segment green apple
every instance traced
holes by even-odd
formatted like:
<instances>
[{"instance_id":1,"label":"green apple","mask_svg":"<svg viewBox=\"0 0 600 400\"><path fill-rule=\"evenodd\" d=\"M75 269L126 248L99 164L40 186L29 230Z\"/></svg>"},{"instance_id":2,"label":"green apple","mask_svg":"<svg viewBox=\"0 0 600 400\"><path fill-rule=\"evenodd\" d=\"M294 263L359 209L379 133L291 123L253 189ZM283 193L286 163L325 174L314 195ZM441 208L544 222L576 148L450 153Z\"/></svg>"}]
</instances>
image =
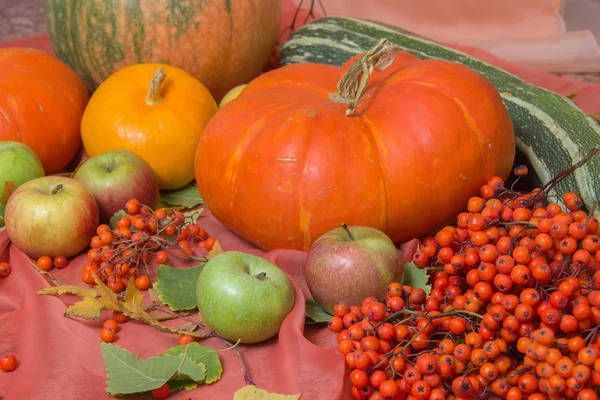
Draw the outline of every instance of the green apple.
<instances>
[{"instance_id":1,"label":"green apple","mask_svg":"<svg viewBox=\"0 0 600 400\"><path fill-rule=\"evenodd\" d=\"M219 254L207 262L199 277L196 293L196 298L200 315L203 320L215 333L233 342L256 343L266 340L277 334L284 319L294 306L294 295L292 286L286 274L277 266L260 257L247 253L235 251L228 251Z\"/></svg>"},{"instance_id":2,"label":"green apple","mask_svg":"<svg viewBox=\"0 0 600 400\"><path fill-rule=\"evenodd\" d=\"M45 175L44 169L38 157L29 147L22 143L11 141L0 141L0 197L1 199L6 182L12 182L18 186L28 181ZM5 207L4 203L0 200L0 228L4 226L4 220L3 216Z\"/></svg>"},{"instance_id":3,"label":"green apple","mask_svg":"<svg viewBox=\"0 0 600 400\"><path fill-rule=\"evenodd\" d=\"M45 172L43 167L38 157L29 147L22 143L11 141L0 141L0 194L2 193L6 182L10 181L14 182L18 186L30 180L44 176Z\"/></svg>"}]
</instances>

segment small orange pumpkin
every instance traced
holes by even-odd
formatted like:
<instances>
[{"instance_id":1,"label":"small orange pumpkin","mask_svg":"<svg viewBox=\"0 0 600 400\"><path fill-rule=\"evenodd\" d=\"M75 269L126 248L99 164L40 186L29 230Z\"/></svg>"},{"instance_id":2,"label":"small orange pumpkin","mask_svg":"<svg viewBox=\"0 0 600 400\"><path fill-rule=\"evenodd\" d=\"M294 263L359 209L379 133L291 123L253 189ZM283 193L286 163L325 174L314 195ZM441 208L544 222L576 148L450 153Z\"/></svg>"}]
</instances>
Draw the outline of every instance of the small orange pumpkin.
<instances>
[{"instance_id":1,"label":"small orange pumpkin","mask_svg":"<svg viewBox=\"0 0 600 400\"><path fill-rule=\"evenodd\" d=\"M164 64L137 64L125 68L112 75L98 87L92 96L82 119L81 132L86 153L91 157L110 150L128 150L140 156L151 166L162 190L177 190L194 180L194 156L199 138L207 122L217 112L217 105L207 88L196 79L182 69Z\"/></svg>"},{"instance_id":2,"label":"small orange pumpkin","mask_svg":"<svg viewBox=\"0 0 600 400\"><path fill-rule=\"evenodd\" d=\"M384 232L396 243L424 235L459 212L470 196L477 194L481 185L494 175L506 178L511 170L515 154L515 139L512 123L497 90L483 76L460 64L441 60L421 60L407 53L400 53L385 71L373 73L356 111L346 116L351 98L338 91L337 83L348 70L343 82L359 85L361 60L342 68L308 63L289 65L264 74L253 81L233 100L222 108L207 125L198 144L195 165L197 185L208 207L216 218L246 239L263 249L286 248L306 250L319 236L343 223L374 227Z\"/></svg>"},{"instance_id":3,"label":"small orange pumpkin","mask_svg":"<svg viewBox=\"0 0 600 400\"><path fill-rule=\"evenodd\" d=\"M57 59L40 50L25 48L0 48L0 141L17 141L23 143L32 149L40 160L47 174L59 172L72 160L81 145L80 129L80 121L89 97L86 87L74 71Z\"/></svg>"}]
</instances>

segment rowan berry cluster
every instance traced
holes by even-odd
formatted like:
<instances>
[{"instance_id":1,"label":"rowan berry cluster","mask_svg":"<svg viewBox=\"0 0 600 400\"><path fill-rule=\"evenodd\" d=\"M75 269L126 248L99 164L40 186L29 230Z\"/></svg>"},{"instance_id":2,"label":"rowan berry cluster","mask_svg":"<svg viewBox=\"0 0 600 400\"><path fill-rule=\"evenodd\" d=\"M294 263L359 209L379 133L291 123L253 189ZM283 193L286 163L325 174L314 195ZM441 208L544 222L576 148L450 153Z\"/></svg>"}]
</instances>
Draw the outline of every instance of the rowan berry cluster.
<instances>
[{"instance_id":1,"label":"rowan berry cluster","mask_svg":"<svg viewBox=\"0 0 600 400\"><path fill-rule=\"evenodd\" d=\"M87 253L88 262L83 266L82 281L88 284L94 284L94 273L114 292L119 293L127 286L129 279L134 278L136 287L140 290L147 290L151 285L148 263L153 259L158 264L166 264L170 257L202 261L193 255L192 244L210 251L216 240L181 212L173 209L158 209L154 210L135 199L131 199L126 204L124 209L127 214L117 220L115 230L104 224L98 225L97 234L91 240L90 249Z\"/></svg>"},{"instance_id":2,"label":"rowan berry cluster","mask_svg":"<svg viewBox=\"0 0 600 400\"><path fill-rule=\"evenodd\" d=\"M351 370L352 396L356 399L477 399L492 396L514 400L566 399L590 400L598 399L597 388L600 384L600 249L599 223L593 214L594 206L586 213L581 198L573 193L566 193L561 199L566 208L547 200L548 185L523 194L506 187L502 178L494 177L480 189L480 196L469 199L466 211L458 215L456 225L446 227L424 240L412 259L418 267L427 269L431 286L428 291L392 283L384 299L366 298L362 305L337 304L334 316L329 322L329 329L338 334L338 346ZM515 176L525 175L526 169L515 169Z\"/></svg>"}]
</instances>

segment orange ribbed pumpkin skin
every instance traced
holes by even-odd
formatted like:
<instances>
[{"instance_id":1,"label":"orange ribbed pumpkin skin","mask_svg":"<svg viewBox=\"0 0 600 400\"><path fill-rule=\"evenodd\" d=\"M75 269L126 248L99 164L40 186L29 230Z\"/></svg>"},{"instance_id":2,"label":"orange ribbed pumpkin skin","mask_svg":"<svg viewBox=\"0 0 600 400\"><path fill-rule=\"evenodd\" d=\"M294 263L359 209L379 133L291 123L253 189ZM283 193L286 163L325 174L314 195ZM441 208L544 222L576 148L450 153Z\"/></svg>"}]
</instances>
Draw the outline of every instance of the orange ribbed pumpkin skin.
<instances>
[{"instance_id":1,"label":"orange ribbed pumpkin skin","mask_svg":"<svg viewBox=\"0 0 600 400\"><path fill-rule=\"evenodd\" d=\"M87 90L80 78L68 67L60 61L40 50L25 48L0 48L0 141L16 141L26 144L37 154L47 174L59 172L73 159L81 144L81 140L79 127L82 115L89 98Z\"/></svg>"},{"instance_id":2,"label":"orange ribbed pumpkin skin","mask_svg":"<svg viewBox=\"0 0 600 400\"><path fill-rule=\"evenodd\" d=\"M195 169L197 185L207 205L216 218L246 239L263 249L286 248L305 250L322 234L342 223L371 226L383 231L395 242L402 242L425 234L456 215L487 180L494 175L506 178L511 170L515 154L515 139L512 123L497 91L485 78L460 64L436 60L421 60L402 52L388 69L372 76L362 104L354 116L345 116L346 105L330 99L345 68L313 64L294 64L269 72L252 81L237 98L220 110L207 125L201 137L196 154Z\"/></svg>"}]
</instances>

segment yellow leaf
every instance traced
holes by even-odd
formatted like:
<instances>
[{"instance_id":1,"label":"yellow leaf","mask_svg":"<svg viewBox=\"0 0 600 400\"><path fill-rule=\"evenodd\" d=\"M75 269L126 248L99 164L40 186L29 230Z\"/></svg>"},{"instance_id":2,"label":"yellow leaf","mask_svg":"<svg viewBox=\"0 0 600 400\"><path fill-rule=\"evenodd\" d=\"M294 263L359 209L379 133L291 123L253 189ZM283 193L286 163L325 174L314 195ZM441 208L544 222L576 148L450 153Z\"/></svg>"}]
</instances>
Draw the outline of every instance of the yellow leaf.
<instances>
[{"instance_id":1,"label":"yellow leaf","mask_svg":"<svg viewBox=\"0 0 600 400\"><path fill-rule=\"evenodd\" d=\"M37 292L37 294L44 295L55 295L72 294L81 297L97 297L100 295L96 289L92 288L73 285L61 285L59 286L49 287L41 290Z\"/></svg>"},{"instance_id":2,"label":"yellow leaf","mask_svg":"<svg viewBox=\"0 0 600 400\"><path fill-rule=\"evenodd\" d=\"M2 193L0 193L0 203L6 204L7 203L9 198L12 194L17 188L18 186L15 182L11 181L6 181L4 185L4 187Z\"/></svg>"},{"instance_id":3,"label":"yellow leaf","mask_svg":"<svg viewBox=\"0 0 600 400\"><path fill-rule=\"evenodd\" d=\"M117 311L121 311L121 307L119 305L119 300L117 294L115 293L109 288L94 274L94 278L97 285L97 289L100 299L104 305L106 309L111 310Z\"/></svg>"},{"instance_id":4,"label":"yellow leaf","mask_svg":"<svg viewBox=\"0 0 600 400\"><path fill-rule=\"evenodd\" d=\"M72 294L82 298L82 300L68 307L64 315L68 317L81 317L87 319L93 319L98 318L103 310L111 310L121 312L133 319L141 321L146 323L161 331L176 334L185 334L200 338L206 337L210 335L211 331L192 332L189 326L184 326L181 328L175 328L164 325L145 309L143 294L136 287L133 279L129 280L123 301L95 275L96 288L83 287L72 285L60 285L43 289L36 293L46 295L53 295Z\"/></svg>"},{"instance_id":5,"label":"yellow leaf","mask_svg":"<svg viewBox=\"0 0 600 400\"><path fill-rule=\"evenodd\" d=\"M179 328L174 328L164 325L144 309L143 302L144 298L135 285L132 278L129 282L126 290L124 302L120 303L122 311L131 318L145 322L159 330L165 332L179 334L185 334L199 338L208 336L209 332L194 332Z\"/></svg>"},{"instance_id":6,"label":"yellow leaf","mask_svg":"<svg viewBox=\"0 0 600 400\"><path fill-rule=\"evenodd\" d=\"M95 319L101 316L101 314L104 309L104 304L99 300L93 297L85 297L84 299L68 307L64 315L68 317L74 316L75 317L81 317L87 319Z\"/></svg>"},{"instance_id":7,"label":"yellow leaf","mask_svg":"<svg viewBox=\"0 0 600 400\"><path fill-rule=\"evenodd\" d=\"M236 391L234 395L233 400L296 400L300 398L302 394L286 395L275 393L270 393L265 390L257 388L253 385L246 385Z\"/></svg>"},{"instance_id":8,"label":"yellow leaf","mask_svg":"<svg viewBox=\"0 0 600 400\"><path fill-rule=\"evenodd\" d=\"M139 291L136 286L133 278L131 278L128 283L125 294L124 301L126 304L130 304L134 306L133 310L143 309L143 303L144 297Z\"/></svg>"},{"instance_id":9,"label":"yellow leaf","mask_svg":"<svg viewBox=\"0 0 600 400\"><path fill-rule=\"evenodd\" d=\"M212 248L207 256L207 259L211 260L210 259L219 254L224 252L224 251L219 242L217 241L219 240L215 240L215 242L213 248Z\"/></svg>"}]
</instances>

